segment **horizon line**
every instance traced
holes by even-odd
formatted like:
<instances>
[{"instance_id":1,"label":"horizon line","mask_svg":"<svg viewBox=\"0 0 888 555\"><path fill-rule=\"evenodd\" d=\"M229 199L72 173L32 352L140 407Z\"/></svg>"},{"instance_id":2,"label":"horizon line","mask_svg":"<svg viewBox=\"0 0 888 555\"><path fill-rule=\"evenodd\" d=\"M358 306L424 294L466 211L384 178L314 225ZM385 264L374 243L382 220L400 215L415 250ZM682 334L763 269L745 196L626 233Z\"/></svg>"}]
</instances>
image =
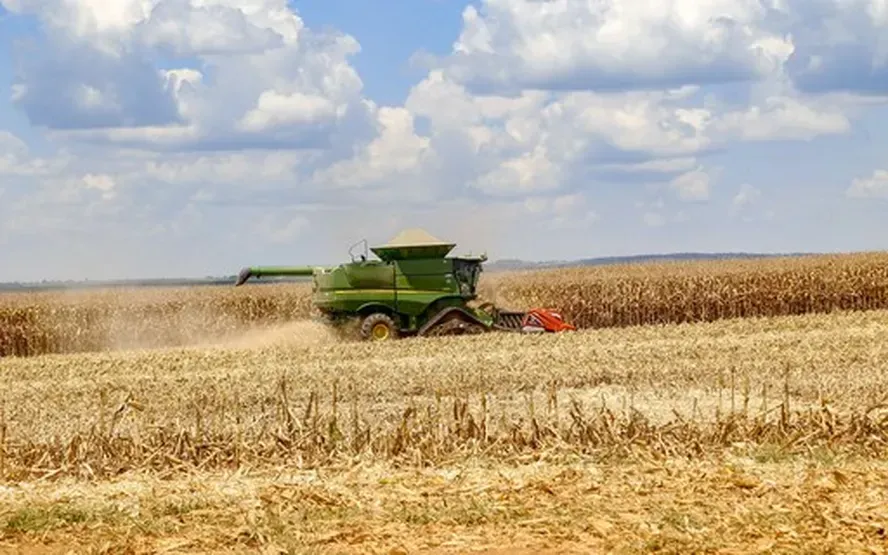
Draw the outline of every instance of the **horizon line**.
<instances>
[{"instance_id":1,"label":"horizon line","mask_svg":"<svg viewBox=\"0 0 888 555\"><path fill-rule=\"evenodd\" d=\"M519 258L503 258L486 262L484 267L496 271L498 266L557 267L576 265L586 265L616 263L623 261L641 261L653 259L722 258L771 258L825 255L829 253L800 251L792 252L720 251L716 252L698 251L677 251L675 252L614 255L569 259L528 260ZM202 282L208 285L217 282L221 284L235 278L237 273L225 275L207 275L200 277L157 277L153 278L143 277L96 279L90 278L48 279L25 281L0 281L0 288L24 288L30 286L51 286L56 284L98 286L106 285L147 284L169 282ZM831 253L834 254L854 254L874 251L850 251L846 253ZM291 281L305 281L305 277ZM267 283L280 280L268 280Z\"/></svg>"}]
</instances>

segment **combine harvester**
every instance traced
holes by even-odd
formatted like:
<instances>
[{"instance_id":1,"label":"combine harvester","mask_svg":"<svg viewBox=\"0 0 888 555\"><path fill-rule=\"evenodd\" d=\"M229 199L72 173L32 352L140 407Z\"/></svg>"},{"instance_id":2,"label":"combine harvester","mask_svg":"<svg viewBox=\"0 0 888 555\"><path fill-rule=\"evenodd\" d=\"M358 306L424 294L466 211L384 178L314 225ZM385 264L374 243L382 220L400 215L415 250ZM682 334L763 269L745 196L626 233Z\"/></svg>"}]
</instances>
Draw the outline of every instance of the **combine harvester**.
<instances>
[{"instance_id":1,"label":"combine harvester","mask_svg":"<svg viewBox=\"0 0 888 555\"><path fill-rule=\"evenodd\" d=\"M434 336L495 331L525 332L558 332L577 329L555 311L539 308L524 312L502 311L489 302L473 308L469 303L477 298L476 289L486 256L447 257L456 244L440 241L419 228L404 231L387 244L370 249L381 260L368 260L366 240L359 242L349 250L352 261L333 267L248 267L241 270L235 285L240 286L252 277L277 276L312 276L312 303L325 323L338 327L351 322L359 321L361 338L368 340L385 340L408 336ZM357 261L352 251L362 243L365 251Z\"/></svg>"}]
</instances>

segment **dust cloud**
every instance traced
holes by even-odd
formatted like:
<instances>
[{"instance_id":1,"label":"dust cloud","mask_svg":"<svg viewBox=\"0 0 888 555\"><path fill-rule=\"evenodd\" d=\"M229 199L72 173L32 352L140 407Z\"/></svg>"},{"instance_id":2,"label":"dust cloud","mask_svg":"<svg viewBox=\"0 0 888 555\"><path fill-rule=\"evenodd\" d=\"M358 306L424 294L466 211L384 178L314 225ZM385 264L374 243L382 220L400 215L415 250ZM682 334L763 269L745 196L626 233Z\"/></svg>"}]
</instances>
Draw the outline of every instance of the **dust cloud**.
<instances>
[{"instance_id":1,"label":"dust cloud","mask_svg":"<svg viewBox=\"0 0 888 555\"><path fill-rule=\"evenodd\" d=\"M175 348L259 349L273 347L307 347L333 344L345 340L342 333L322 323L307 319L280 323L246 324L229 315L206 309L190 308L159 320L150 330L146 330L143 321L135 321L131 318L116 316L110 329L105 348L112 351Z\"/></svg>"},{"instance_id":2,"label":"dust cloud","mask_svg":"<svg viewBox=\"0 0 888 555\"><path fill-rule=\"evenodd\" d=\"M273 325L249 330L237 336L213 343L217 347L240 349L253 349L273 347L306 347L332 344L343 341L343 337L330 327L318 322L307 320L302 320L285 324Z\"/></svg>"},{"instance_id":3,"label":"dust cloud","mask_svg":"<svg viewBox=\"0 0 888 555\"><path fill-rule=\"evenodd\" d=\"M286 319L279 314L273 315L270 323L258 320L230 307L214 305L213 292L200 291L206 298L187 298L194 293L184 289L139 289L121 288L115 289L55 291L43 294L42 305L54 307L59 312L40 324L58 337L58 343L51 352L110 352L180 348L236 348L293 347L329 344L346 339L350 329L339 330L310 319Z\"/></svg>"},{"instance_id":4,"label":"dust cloud","mask_svg":"<svg viewBox=\"0 0 888 555\"><path fill-rule=\"evenodd\" d=\"M104 350L110 351L154 349L172 346L176 347L197 346L212 343L236 331L239 325L236 318L226 315L219 311L194 307L185 307L175 312L155 315L129 314L124 311L110 313L104 322L105 334Z\"/></svg>"}]
</instances>

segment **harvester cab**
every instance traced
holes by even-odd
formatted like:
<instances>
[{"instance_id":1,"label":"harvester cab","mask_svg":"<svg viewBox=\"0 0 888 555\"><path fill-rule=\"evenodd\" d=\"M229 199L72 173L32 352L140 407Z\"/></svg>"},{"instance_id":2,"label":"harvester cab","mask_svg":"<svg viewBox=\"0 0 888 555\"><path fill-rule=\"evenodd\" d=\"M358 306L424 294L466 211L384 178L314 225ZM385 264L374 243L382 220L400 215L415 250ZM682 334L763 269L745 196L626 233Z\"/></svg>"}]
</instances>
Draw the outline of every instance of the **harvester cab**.
<instances>
[{"instance_id":1,"label":"harvester cab","mask_svg":"<svg viewBox=\"0 0 888 555\"><path fill-rule=\"evenodd\" d=\"M366 240L356 243L349 248L350 262L331 267L285 266L243 268L234 284L239 287L252 277L275 276L300 276L312 278L312 305L324 322L338 327L357 320L362 339L379 340L408 336L433 336L494 331L533 332L559 332L577 329L555 311L539 308L524 312L502 311L490 303L471 306L478 298L477 288L486 256L448 256L456 245L436 238L421 229L407 229L387 243L369 249ZM368 249L379 259L369 259ZM364 251L356 254L356 249L361 246Z\"/></svg>"},{"instance_id":2,"label":"harvester cab","mask_svg":"<svg viewBox=\"0 0 888 555\"><path fill-rule=\"evenodd\" d=\"M368 257L368 250L369 252L368 242L364 239L354 244L350 247L348 252L352 262L357 262L356 257L354 253L355 248L359 246L363 246L363 252L357 256L361 262L366 262Z\"/></svg>"}]
</instances>

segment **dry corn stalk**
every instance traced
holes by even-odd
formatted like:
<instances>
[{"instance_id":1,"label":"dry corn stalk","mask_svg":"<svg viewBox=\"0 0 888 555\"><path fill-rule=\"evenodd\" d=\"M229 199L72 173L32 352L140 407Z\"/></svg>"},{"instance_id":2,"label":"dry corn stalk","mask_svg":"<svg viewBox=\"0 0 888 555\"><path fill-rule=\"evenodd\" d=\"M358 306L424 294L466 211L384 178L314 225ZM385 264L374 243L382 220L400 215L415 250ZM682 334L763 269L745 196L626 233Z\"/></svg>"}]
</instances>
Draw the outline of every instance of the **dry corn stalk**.
<instances>
[{"instance_id":1,"label":"dry corn stalk","mask_svg":"<svg viewBox=\"0 0 888 555\"><path fill-rule=\"evenodd\" d=\"M657 263L483 274L480 295L506 308L520 309L541 306L560 310L568 320L583 328L619 327L637 325L712 321L727 318L794 315L849 310L888 309L888 252L753 260ZM13 293L0 296L0 356L27 356L51 353L99 351L124 347L180 346L235 335L249 328L307 318L311 311L310 288L307 284L275 285L248 288L208 287L161 289L126 289L65 293Z\"/></svg>"}]
</instances>

